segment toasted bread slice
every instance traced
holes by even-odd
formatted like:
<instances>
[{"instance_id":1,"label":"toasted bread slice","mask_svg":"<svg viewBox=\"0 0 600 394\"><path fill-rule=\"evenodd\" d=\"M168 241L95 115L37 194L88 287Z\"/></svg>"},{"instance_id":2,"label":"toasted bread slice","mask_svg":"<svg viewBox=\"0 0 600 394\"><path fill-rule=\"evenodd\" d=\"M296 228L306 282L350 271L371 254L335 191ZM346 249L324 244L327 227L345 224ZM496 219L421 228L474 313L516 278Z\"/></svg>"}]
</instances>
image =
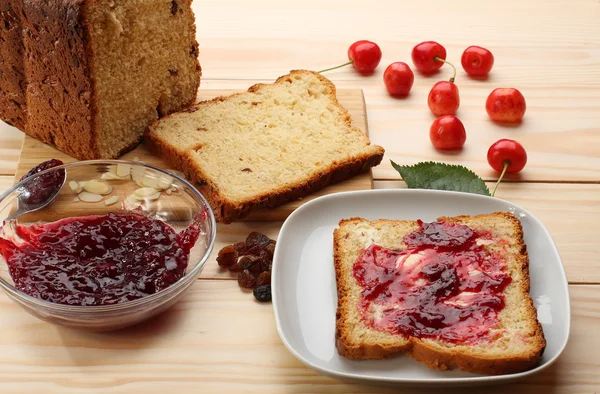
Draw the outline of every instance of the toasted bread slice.
<instances>
[{"instance_id":1,"label":"toasted bread slice","mask_svg":"<svg viewBox=\"0 0 600 394\"><path fill-rule=\"evenodd\" d=\"M304 196L329 184L343 180L368 170L382 161L384 148L370 144L369 138L360 130L351 126L350 114L337 102L335 86L318 72L295 70L271 84L256 84L245 92L202 102L184 111L162 119L151 126L147 134L147 142L169 164L192 178L209 201L218 221L226 223L242 218L253 209L271 208Z\"/></svg>"},{"instance_id":2,"label":"toasted bread slice","mask_svg":"<svg viewBox=\"0 0 600 394\"><path fill-rule=\"evenodd\" d=\"M407 250L403 237L421 228L417 221L385 220L370 221L360 218L343 219L334 233L334 256L338 296L338 306L336 320L336 344L339 354L350 359L380 359L399 352L409 353L417 360L433 368L443 370L457 367L466 371L485 374L500 374L524 371L537 365L546 346L545 338L529 293L528 257L519 220L510 213L498 212L476 216L441 217L437 221L467 225L476 234L486 234L485 239L473 240L485 250L486 256L501 256L506 267L501 270L510 276L510 282L502 291L505 305L497 314L495 323L486 334L485 339L462 342L450 341L432 335L419 337L400 332L395 333L367 324L359 305L363 298L363 288L354 275L353 267L363 250L373 244L397 251Z\"/></svg>"}]
</instances>

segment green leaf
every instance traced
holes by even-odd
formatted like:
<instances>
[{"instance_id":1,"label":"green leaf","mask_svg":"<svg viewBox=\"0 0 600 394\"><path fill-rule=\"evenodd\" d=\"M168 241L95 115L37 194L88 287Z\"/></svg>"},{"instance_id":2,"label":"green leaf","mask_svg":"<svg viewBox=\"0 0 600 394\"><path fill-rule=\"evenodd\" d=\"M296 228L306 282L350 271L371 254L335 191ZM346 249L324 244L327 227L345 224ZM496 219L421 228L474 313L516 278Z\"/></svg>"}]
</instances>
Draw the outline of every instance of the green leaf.
<instances>
[{"instance_id":1,"label":"green leaf","mask_svg":"<svg viewBox=\"0 0 600 394\"><path fill-rule=\"evenodd\" d=\"M390 160L392 167L398 171L409 188L445 190L465 192L485 195L490 197L490 192L483 180L472 171L465 167L460 165L451 165L443 163L433 162L421 162L411 166L402 166L397 164Z\"/></svg>"}]
</instances>

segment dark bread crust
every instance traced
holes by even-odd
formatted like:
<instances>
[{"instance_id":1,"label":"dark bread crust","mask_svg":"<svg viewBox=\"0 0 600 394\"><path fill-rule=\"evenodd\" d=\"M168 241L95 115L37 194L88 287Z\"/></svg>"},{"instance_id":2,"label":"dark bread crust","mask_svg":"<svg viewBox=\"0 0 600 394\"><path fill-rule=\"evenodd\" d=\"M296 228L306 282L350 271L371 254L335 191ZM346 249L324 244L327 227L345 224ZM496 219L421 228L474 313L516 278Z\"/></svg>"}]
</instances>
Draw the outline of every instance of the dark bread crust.
<instances>
[{"instance_id":1,"label":"dark bread crust","mask_svg":"<svg viewBox=\"0 0 600 394\"><path fill-rule=\"evenodd\" d=\"M226 224L241 219L253 210L273 208L307 195L324 187L347 179L366 171L380 163L384 154L384 149L377 146L374 154L349 157L345 160L332 164L326 171L319 173L299 184L270 190L242 203L236 203L229 200L220 192L216 183L197 166L189 152L179 150L152 132L154 123L148 129L145 135L145 140L149 148L156 153L169 165L185 173L198 189L207 199L213 210L217 221ZM320 80L331 89L334 104L341 110L344 115L343 122L351 128L351 117L347 110L337 101L335 84L318 74ZM245 93L241 92L226 96L221 96L208 100L203 101L183 111L194 112L200 106L222 102ZM315 74L311 71L301 70L292 70L289 74L278 78L273 84L279 84L290 81L295 74L309 73ZM247 91L254 92L267 85L260 83L250 87Z\"/></svg>"},{"instance_id":2,"label":"dark bread crust","mask_svg":"<svg viewBox=\"0 0 600 394\"><path fill-rule=\"evenodd\" d=\"M31 136L60 150L78 159L90 159L101 158L96 144L97 138L94 125L96 110L94 103L94 89L90 60L93 55L90 48L90 39L85 18L86 4L85 0L58 0L47 2L24 2L23 36L26 58L37 60L25 62L27 89L27 104L28 118L25 132Z\"/></svg>"},{"instance_id":3,"label":"dark bread crust","mask_svg":"<svg viewBox=\"0 0 600 394\"><path fill-rule=\"evenodd\" d=\"M431 346L416 338L411 338L412 346L409 354L416 360L422 362L432 369L443 370L450 370L457 367L462 370L474 373L489 375L498 375L522 372L533 368L538 365L545 346L545 341L542 348L532 354L528 353L518 357L509 357L499 358L485 357L459 352L454 352L448 349L441 351Z\"/></svg>"},{"instance_id":4,"label":"dark bread crust","mask_svg":"<svg viewBox=\"0 0 600 394\"><path fill-rule=\"evenodd\" d=\"M513 215L507 212L496 212L492 214L473 216L441 217L437 220L457 223L480 218L508 220L516 232L515 237L518 243L517 264L521 271L522 278L520 291L523 295L522 303L529 320L535 324L530 337L533 342L524 350L508 357L496 357L478 353L474 350L456 349L442 346L434 341L410 337L410 345L400 350L406 352L418 361L422 362L432 368L440 370L452 369L457 367L466 371L490 375L514 373L531 369L538 365L546 346L542 327L537 318L537 313L529 293L530 286L529 267L529 261L520 221ZM338 290L338 308L336 316L336 345L340 355L350 359L382 359L396 352L391 348L380 348L376 345L368 344L363 341L358 342L352 338L346 327L347 309L357 307L346 301L351 285L345 282L343 272L342 257L344 252L341 248L341 229L344 224L355 221L367 221L359 217L340 221L339 226L334 232L334 261L336 272L336 279Z\"/></svg>"},{"instance_id":5,"label":"dark bread crust","mask_svg":"<svg viewBox=\"0 0 600 394\"><path fill-rule=\"evenodd\" d=\"M0 2L0 14L2 18L0 24L0 119L4 119L8 123L21 130L25 130L26 114L26 99L25 94L26 82L23 57L24 53L23 41L21 38L21 22L23 10L22 7L22 0L10 2L4 0Z\"/></svg>"}]
</instances>

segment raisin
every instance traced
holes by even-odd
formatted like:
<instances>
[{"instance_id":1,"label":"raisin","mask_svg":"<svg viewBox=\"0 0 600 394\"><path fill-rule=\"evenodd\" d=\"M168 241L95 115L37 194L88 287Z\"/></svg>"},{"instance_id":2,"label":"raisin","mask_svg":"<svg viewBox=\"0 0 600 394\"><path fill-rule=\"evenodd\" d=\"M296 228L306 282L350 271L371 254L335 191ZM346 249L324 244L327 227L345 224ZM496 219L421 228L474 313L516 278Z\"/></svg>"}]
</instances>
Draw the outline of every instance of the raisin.
<instances>
[{"instance_id":1,"label":"raisin","mask_svg":"<svg viewBox=\"0 0 600 394\"><path fill-rule=\"evenodd\" d=\"M256 263L258 264L256 264L249 268L249 270L257 275L261 273L262 271L260 269L260 264Z\"/></svg>"},{"instance_id":2,"label":"raisin","mask_svg":"<svg viewBox=\"0 0 600 394\"><path fill-rule=\"evenodd\" d=\"M239 272L244 270L243 266L238 261L237 263L229 267L229 271L232 272Z\"/></svg>"},{"instance_id":3,"label":"raisin","mask_svg":"<svg viewBox=\"0 0 600 394\"><path fill-rule=\"evenodd\" d=\"M265 260L261 260L259 266L260 271L263 272L271 271L272 267L272 260L268 259L263 259Z\"/></svg>"},{"instance_id":4,"label":"raisin","mask_svg":"<svg viewBox=\"0 0 600 394\"><path fill-rule=\"evenodd\" d=\"M271 272L269 271L264 271L266 272L262 272L258 277L256 283L257 286L270 285L271 283Z\"/></svg>"},{"instance_id":5,"label":"raisin","mask_svg":"<svg viewBox=\"0 0 600 394\"><path fill-rule=\"evenodd\" d=\"M25 205L36 205L45 203L48 199L58 192L62 186L65 180L65 170L58 170L35 178L28 182L26 180L18 200ZM52 159L41 163L32 169L19 180L22 181L42 171L58 166L63 165L62 161L56 159Z\"/></svg>"},{"instance_id":6,"label":"raisin","mask_svg":"<svg viewBox=\"0 0 600 394\"><path fill-rule=\"evenodd\" d=\"M260 261L261 261L260 257L259 257L255 255L249 255L247 256L243 256L242 259L243 261L244 259L243 266L256 274L260 274Z\"/></svg>"},{"instance_id":7,"label":"raisin","mask_svg":"<svg viewBox=\"0 0 600 394\"><path fill-rule=\"evenodd\" d=\"M237 263L230 267L230 271L235 271L233 272L241 271L247 269L254 271L259 271L259 257L252 255L245 255L240 258ZM256 266L256 268L253 267Z\"/></svg>"},{"instance_id":8,"label":"raisin","mask_svg":"<svg viewBox=\"0 0 600 394\"><path fill-rule=\"evenodd\" d=\"M248 269L259 263L259 257L254 255L245 255L239 261L242 265L244 269Z\"/></svg>"},{"instance_id":9,"label":"raisin","mask_svg":"<svg viewBox=\"0 0 600 394\"><path fill-rule=\"evenodd\" d=\"M267 253L268 254L270 259L272 260L274 253L275 246L275 242L273 240L273 242L266 246L264 249Z\"/></svg>"},{"instance_id":10,"label":"raisin","mask_svg":"<svg viewBox=\"0 0 600 394\"><path fill-rule=\"evenodd\" d=\"M238 257L238 252L234 249L233 245L228 245L223 248L218 252L217 261L218 265L222 267L229 267L237 263Z\"/></svg>"},{"instance_id":11,"label":"raisin","mask_svg":"<svg viewBox=\"0 0 600 394\"><path fill-rule=\"evenodd\" d=\"M256 232L251 232L248 236L246 240L246 247L249 249L253 248L257 246L263 248L270 244L273 241L268 237L260 233Z\"/></svg>"},{"instance_id":12,"label":"raisin","mask_svg":"<svg viewBox=\"0 0 600 394\"><path fill-rule=\"evenodd\" d=\"M245 254L247 250L245 242L238 242L233 245L233 248L237 251L239 255L241 255Z\"/></svg>"},{"instance_id":13,"label":"raisin","mask_svg":"<svg viewBox=\"0 0 600 394\"><path fill-rule=\"evenodd\" d=\"M248 288L254 288L256 284L257 279L255 275L253 274L248 270L244 270L238 274L238 283L241 287Z\"/></svg>"},{"instance_id":14,"label":"raisin","mask_svg":"<svg viewBox=\"0 0 600 394\"><path fill-rule=\"evenodd\" d=\"M271 292L271 285L264 285L256 287L253 291L253 293L256 299L260 302L267 302L271 301L272 297Z\"/></svg>"}]
</instances>

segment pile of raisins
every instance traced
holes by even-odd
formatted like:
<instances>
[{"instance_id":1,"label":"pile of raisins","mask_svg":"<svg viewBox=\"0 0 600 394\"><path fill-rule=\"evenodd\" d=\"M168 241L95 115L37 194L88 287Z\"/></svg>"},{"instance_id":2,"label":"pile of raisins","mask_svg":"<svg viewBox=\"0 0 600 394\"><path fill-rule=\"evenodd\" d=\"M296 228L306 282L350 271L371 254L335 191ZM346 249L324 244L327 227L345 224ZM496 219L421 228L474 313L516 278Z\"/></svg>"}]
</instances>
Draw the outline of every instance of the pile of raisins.
<instances>
[{"instance_id":1,"label":"pile of raisins","mask_svg":"<svg viewBox=\"0 0 600 394\"><path fill-rule=\"evenodd\" d=\"M271 274L273 257L276 241L271 239L267 236L257 232L251 232L245 241L226 246L219 251L217 259L217 263L222 267L227 268L232 272L238 272L238 284L242 287L252 289L255 298L261 302L267 302L271 301Z\"/></svg>"}]
</instances>

